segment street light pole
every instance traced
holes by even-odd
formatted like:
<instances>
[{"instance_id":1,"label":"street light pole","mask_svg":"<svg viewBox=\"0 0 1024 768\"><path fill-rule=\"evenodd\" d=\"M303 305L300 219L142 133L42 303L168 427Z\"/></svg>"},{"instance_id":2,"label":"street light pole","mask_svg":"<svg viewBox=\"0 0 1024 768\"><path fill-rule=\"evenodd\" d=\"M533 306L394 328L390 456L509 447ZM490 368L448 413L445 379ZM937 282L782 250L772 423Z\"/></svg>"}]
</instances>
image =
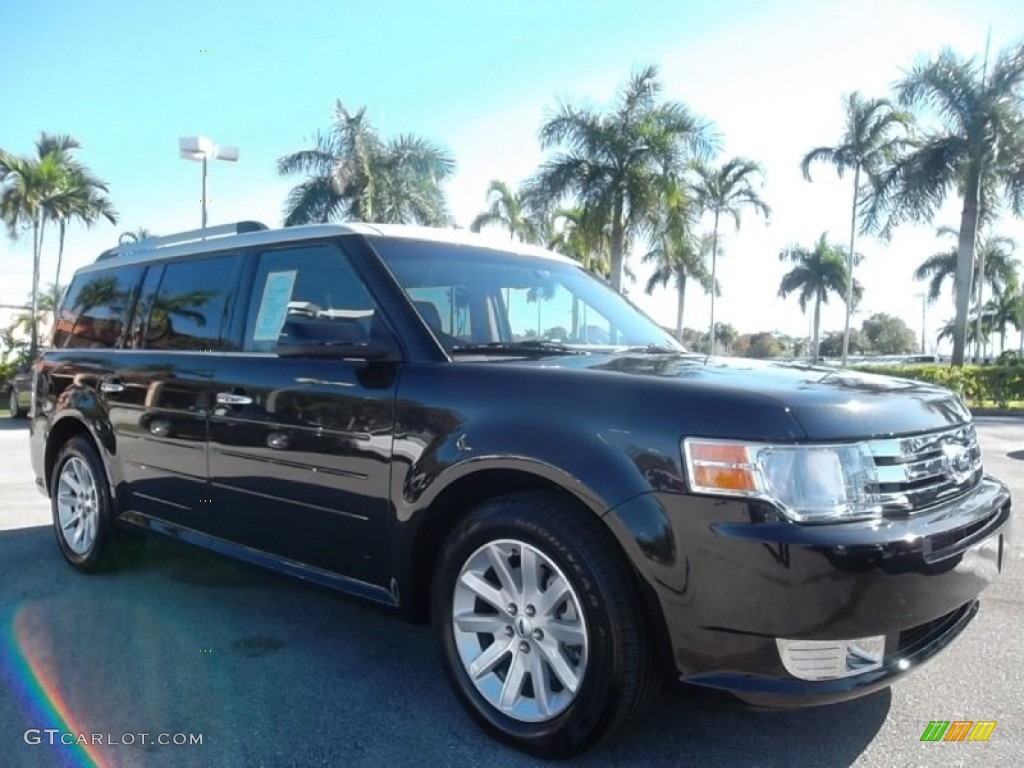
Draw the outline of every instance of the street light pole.
<instances>
[{"instance_id":1,"label":"street light pole","mask_svg":"<svg viewBox=\"0 0 1024 768\"><path fill-rule=\"evenodd\" d=\"M212 140L204 136L179 138L179 154L181 158L202 162L201 221L203 230L207 227L207 186L208 162L210 158L233 162L237 162L239 155L237 147L215 145Z\"/></svg>"},{"instance_id":2,"label":"street light pole","mask_svg":"<svg viewBox=\"0 0 1024 768\"><path fill-rule=\"evenodd\" d=\"M202 159L202 213L201 220L203 229L207 228L207 175L208 159L206 154L204 152Z\"/></svg>"}]
</instances>

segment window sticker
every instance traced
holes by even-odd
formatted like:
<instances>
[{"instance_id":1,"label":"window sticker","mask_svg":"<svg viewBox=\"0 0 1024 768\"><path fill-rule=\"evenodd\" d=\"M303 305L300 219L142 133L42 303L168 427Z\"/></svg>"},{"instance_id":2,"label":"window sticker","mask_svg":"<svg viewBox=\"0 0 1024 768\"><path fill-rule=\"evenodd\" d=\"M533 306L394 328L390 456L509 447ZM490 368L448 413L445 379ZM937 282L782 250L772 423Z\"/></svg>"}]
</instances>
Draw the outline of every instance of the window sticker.
<instances>
[{"instance_id":1,"label":"window sticker","mask_svg":"<svg viewBox=\"0 0 1024 768\"><path fill-rule=\"evenodd\" d=\"M255 325L253 337L253 341L277 341L286 318L297 273L297 270L288 270L268 273Z\"/></svg>"}]
</instances>

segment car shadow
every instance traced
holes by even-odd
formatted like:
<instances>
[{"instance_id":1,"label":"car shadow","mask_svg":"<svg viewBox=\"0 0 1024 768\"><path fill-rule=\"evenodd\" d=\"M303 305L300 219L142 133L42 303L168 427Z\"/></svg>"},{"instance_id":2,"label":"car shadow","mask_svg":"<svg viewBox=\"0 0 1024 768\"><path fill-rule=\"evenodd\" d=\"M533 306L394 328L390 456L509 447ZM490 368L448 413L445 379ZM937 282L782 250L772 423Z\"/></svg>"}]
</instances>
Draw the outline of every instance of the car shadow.
<instances>
[{"instance_id":1,"label":"car shadow","mask_svg":"<svg viewBox=\"0 0 1024 768\"><path fill-rule=\"evenodd\" d=\"M639 749L648 752L644 765L679 765L686 758L718 766L816 766L820 768L845 768L853 764L883 726L891 705L891 692L886 689L860 699L822 707L782 711L755 711L676 693L663 693L641 722L630 727L580 760L588 764L627 765Z\"/></svg>"},{"instance_id":2,"label":"car shadow","mask_svg":"<svg viewBox=\"0 0 1024 768\"><path fill-rule=\"evenodd\" d=\"M1024 460L1024 450L1016 450L1018 451L1013 451L1006 454L1007 457L1011 459Z\"/></svg>"},{"instance_id":3,"label":"car shadow","mask_svg":"<svg viewBox=\"0 0 1024 768\"><path fill-rule=\"evenodd\" d=\"M178 730L204 733L203 746L150 751L137 745L97 750L100 764L149 765L215 764L224 766L333 764L384 765L535 766L537 761L489 739L463 711L448 688L436 657L431 628L411 624L330 591L167 540L151 539L138 563L115 573L84 577L66 565L57 552L49 526L0 531L0 637L11 638L0 653L0 740L14 747L4 766L39 765L40 753L24 745L23 729L39 727L37 712L17 691L46 690L79 731L121 733L162 729L169 722ZM568 764L595 766L676 766L698 761L713 766L850 766L865 749L886 720L891 700L887 690L856 701L799 712L749 712L672 693L662 693L644 718Z\"/></svg>"}]
</instances>

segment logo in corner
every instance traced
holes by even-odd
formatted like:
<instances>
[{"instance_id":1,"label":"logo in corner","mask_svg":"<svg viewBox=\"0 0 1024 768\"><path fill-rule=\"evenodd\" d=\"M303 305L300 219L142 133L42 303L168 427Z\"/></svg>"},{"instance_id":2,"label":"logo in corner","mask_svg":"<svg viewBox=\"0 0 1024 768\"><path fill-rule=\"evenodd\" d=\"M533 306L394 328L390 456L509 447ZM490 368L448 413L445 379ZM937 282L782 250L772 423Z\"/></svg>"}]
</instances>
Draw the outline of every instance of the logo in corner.
<instances>
[{"instance_id":1,"label":"logo in corner","mask_svg":"<svg viewBox=\"0 0 1024 768\"><path fill-rule=\"evenodd\" d=\"M936 742L941 741L987 741L997 725L997 721L930 721L921 736L920 741Z\"/></svg>"}]
</instances>

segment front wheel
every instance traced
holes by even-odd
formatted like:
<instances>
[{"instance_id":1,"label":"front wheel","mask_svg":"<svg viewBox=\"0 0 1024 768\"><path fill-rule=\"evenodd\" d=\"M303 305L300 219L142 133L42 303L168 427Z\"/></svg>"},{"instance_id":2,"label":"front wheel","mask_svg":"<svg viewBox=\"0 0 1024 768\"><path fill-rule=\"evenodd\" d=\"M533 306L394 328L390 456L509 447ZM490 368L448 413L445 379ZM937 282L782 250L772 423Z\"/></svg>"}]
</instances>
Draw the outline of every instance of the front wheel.
<instances>
[{"instance_id":1,"label":"front wheel","mask_svg":"<svg viewBox=\"0 0 1024 768\"><path fill-rule=\"evenodd\" d=\"M517 748L542 757L561 758L580 753L644 708L653 688L652 656L633 585L601 524L548 495L520 494L493 499L478 506L449 536L437 566L433 586L432 618L446 672L462 704L493 735Z\"/></svg>"}]
</instances>

